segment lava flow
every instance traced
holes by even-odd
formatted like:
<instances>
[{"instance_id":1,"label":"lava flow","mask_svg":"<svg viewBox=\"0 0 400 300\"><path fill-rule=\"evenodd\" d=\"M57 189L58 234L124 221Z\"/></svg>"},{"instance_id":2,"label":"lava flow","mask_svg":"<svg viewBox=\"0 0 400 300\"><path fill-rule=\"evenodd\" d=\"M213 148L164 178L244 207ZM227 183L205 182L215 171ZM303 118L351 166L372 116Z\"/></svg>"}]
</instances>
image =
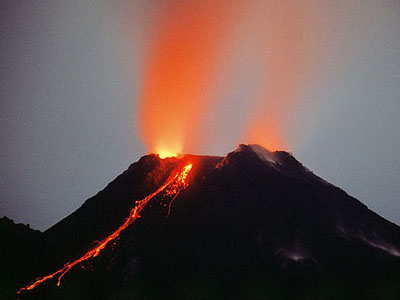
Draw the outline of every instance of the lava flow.
<instances>
[{"instance_id":1,"label":"lava flow","mask_svg":"<svg viewBox=\"0 0 400 300\"><path fill-rule=\"evenodd\" d=\"M91 258L98 256L103 249L112 241L119 236L121 232L131 224L138 218L140 217L140 213L151 199L163 191L168 196L174 196L172 201L177 197L180 192L188 186L186 179L189 173L192 168L192 164L185 165L182 170L164 183L161 187L151 194L140 200L135 202L135 206L130 212L129 216L125 220L117 229L101 241L93 248L80 257L72 261L66 263L62 268L51 274L38 278L28 285L19 289L17 293L27 290L31 290L40 284L59 275L57 283L57 286L60 286L62 277L75 266Z\"/></svg>"}]
</instances>

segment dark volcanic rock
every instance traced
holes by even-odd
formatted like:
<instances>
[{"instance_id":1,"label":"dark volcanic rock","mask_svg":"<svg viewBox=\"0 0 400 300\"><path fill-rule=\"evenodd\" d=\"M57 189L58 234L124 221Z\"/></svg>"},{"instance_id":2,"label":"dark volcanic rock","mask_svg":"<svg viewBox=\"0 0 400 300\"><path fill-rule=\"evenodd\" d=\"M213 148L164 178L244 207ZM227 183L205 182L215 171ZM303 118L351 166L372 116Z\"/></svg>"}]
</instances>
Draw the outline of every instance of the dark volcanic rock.
<instances>
[{"instance_id":1,"label":"dark volcanic rock","mask_svg":"<svg viewBox=\"0 0 400 300\"><path fill-rule=\"evenodd\" d=\"M135 202L157 189L175 169L189 162L194 164L188 178L189 186L173 202L171 214L167 216L168 209L159 204L166 200L156 196L142 213L142 217L124 231L115 245L108 246L100 256L83 265L85 269L77 267L64 276L61 287L56 287L53 279L33 290L19 295L23 299L400 299L400 228L377 215L360 202L312 173L287 152L269 152L258 145L240 145L238 149L224 157L197 156L187 155L180 158L160 159L153 154L142 158L95 196L85 202L79 209L43 234L47 259L37 271L37 275L48 274L88 249L93 241L102 238L116 228L128 214Z\"/></svg>"},{"instance_id":2,"label":"dark volcanic rock","mask_svg":"<svg viewBox=\"0 0 400 300\"><path fill-rule=\"evenodd\" d=\"M15 292L20 286L23 283L30 280L38 268L37 259L42 244L40 231L32 229L29 225L20 224L16 224L10 219L6 217L0 218L0 299L11 299L15 296Z\"/></svg>"}]
</instances>

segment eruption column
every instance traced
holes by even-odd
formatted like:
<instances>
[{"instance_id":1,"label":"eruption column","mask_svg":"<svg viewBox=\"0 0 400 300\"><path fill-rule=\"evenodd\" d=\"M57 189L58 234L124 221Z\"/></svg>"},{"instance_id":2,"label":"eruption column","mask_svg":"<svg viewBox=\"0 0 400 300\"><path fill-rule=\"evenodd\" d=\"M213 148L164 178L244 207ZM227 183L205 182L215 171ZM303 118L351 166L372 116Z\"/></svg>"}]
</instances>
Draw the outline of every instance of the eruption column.
<instances>
[{"instance_id":1,"label":"eruption column","mask_svg":"<svg viewBox=\"0 0 400 300\"><path fill-rule=\"evenodd\" d=\"M310 59L310 37L307 13L308 1L302 0L297 1L281 0L270 0L265 2L260 1L255 7L260 12L252 12L260 16L257 24L259 30L264 33L260 49L265 53L263 61L259 61L264 73L265 83L263 88L259 90L256 99L257 103L246 127L245 142L250 144L257 143L271 150L288 148L285 138L285 133L291 114L295 110L299 96L300 89L305 80L305 75L307 64Z\"/></svg>"},{"instance_id":2,"label":"eruption column","mask_svg":"<svg viewBox=\"0 0 400 300\"><path fill-rule=\"evenodd\" d=\"M189 164L184 166L182 170L170 179L165 182L161 187L151 194L141 200L136 201L134 208L131 211L129 215L122 224L113 232L96 245L98 246L93 248L80 257L72 261L66 263L62 268L51 274L38 278L28 285L19 289L17 293L27 290L31 290L40 284L59 275L57 285L60 286L62 277L75 266L91 258L98 256L103 249L112 241L118 237L123 230L133 223L136 219L140 217L140 213L148 203L149 201L162 192L165 192L168 197L174 195L174 200L180 192L188 186L186 179L189 173L192 168L192 164Z\"/></svg>"},{"instance_id":3,"label":"eruption column","mask_svg":"<svg viewBox=\"0 0 400 300\"><path fill-rule=\"evenodd\" d=\"M210 83L214 81L217 75L218 63L223 50L226 36L235 20L235 11L231 1L223 0L181 1L171 1L160 22L158 32L154 33L149 47L145 65L143 84L140 94L139 119L139 126L142 137L150 152L158 153L160 157L173 156L183 151L190 152L198 142L200 129L205 115L212 105L211 101L207 94L209 90Z\"/></svg>"}]
</instances>

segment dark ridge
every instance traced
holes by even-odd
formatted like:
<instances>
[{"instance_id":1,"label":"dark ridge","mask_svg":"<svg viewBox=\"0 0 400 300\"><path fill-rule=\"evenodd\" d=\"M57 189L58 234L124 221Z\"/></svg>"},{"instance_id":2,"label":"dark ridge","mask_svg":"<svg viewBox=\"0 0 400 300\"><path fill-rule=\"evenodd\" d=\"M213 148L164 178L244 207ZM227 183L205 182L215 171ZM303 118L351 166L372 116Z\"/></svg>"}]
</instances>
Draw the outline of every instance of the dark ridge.
<instances>
[{"instance_id":1,"label":"dark ridge","mask_svg":"<svg viewBox=\"0 0 400 300\"><path fill-rule=\"evenodd\" d=\"M38 252L42 244L42 233L38 230L30 228L29 224L17 224L12 220L6 217L0 218L0 299L13 299L11 297L19 287L18 285L24 280L26 281L30 279L38 268L38 264L36 262Z\"/></svg>"}]
</instances>

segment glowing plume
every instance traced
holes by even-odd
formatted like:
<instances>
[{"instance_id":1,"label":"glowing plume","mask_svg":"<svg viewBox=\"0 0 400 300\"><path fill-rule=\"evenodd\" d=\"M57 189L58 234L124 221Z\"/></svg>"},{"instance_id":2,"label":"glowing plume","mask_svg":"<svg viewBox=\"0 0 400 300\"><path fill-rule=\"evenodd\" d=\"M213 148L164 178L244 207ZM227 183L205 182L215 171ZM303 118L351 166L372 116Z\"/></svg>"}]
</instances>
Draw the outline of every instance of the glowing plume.
<instances>
[{"instance_id":1,"label":"glowing plume","mask_svg":"<svg viewBox=\"0 0 400 300\"><path fill-rule=\"evenodd\" d=\"M211 104L207 99L208 85L216 75L217 59L221 52L222 41L230 23L234 21L229 1L222 1L207 0L203 1L172 1L166 12L162 21L158 25L160 29L147 50L148 56L145 66L144 83L140 98L140 114L139 127L144 141L150 152L154 152L164 156L164 153L179 153L183 151L190 151L191 146L199 140L198 131L205 114Z\"/></svg>"},{"instance_id":2,"label":"glowing plume","mask_svg":"<svg viewBox=\"0 0 400 300\"><path fill-rule=\"evenodd\" d=\"M265 31L264 49L265 53L265 61L263 62L265 83L264 89L258 90L257 101L246 128L244 143L258 143L271 150L287 148L287 142L285 138L285 130L296 101L299 97L300 86L305 76L305 69L309 55L308 51L310 46L307 42L309 35L307 26L306 7L307 1L270 0L266 2L260 2L257 6L259 11L263 12L265 18L260 18L260 25Z\"/></svg>"},{"instance_id":3,"label":"glowing plume","mask_svg":"<svg viewBox=\"0 0 400 300\"><path fill-rule=\"evenodd\" d=\"M146 43L143 80L139 96L139 112L138 125L142 138L150 152L160 153L160 157L171 156L184 152L197 152L206 149L213 153L216 146L223 144L227 150L235 145L225 143L259 143L272 150L286 148L285 135L292 112L295 108L305 76L305 70L311 54L311 38L308 11L309 1L305 0L234 1L222 0L186 1L176 0L158 6L157 21L152 28L150 41ZM228 132L229 137L220 135Z\"/></svg>"}]
</instances>

